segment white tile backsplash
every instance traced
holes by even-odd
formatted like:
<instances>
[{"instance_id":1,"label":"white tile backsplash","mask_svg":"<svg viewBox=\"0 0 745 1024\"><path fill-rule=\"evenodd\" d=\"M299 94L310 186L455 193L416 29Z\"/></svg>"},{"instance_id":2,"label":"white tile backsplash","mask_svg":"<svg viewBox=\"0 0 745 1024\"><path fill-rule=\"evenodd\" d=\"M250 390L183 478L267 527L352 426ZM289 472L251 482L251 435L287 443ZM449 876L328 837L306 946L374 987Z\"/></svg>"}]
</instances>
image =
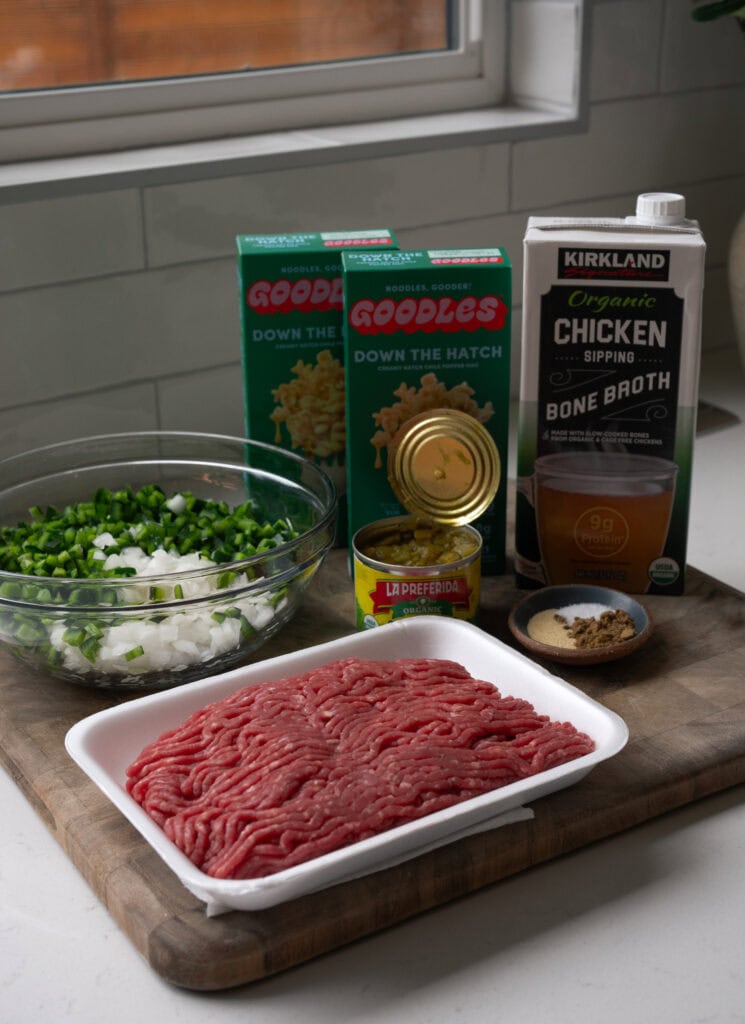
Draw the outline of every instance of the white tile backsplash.
<instances>
[{"instance_id":1,"label":"white tile backsplash","mask_svg":"<svg viewBox=\"0 0 745 1024\"><path fill-rule=\"evenodd\" d=\"M59 441L102 434L154 429L158 427L155 387L152 382L125 387L86 393L63 399L43 402L21 408L0 411L0 459Z\"/></svg>"},{"instance_id":2,"label":"white tile backsplash","mask_svg":"<svg viewBox=\"0 0 745 1024\"><path fill-rule=\"evenodd\" d=\"M664 0L606 0L594 4L592 11L592 38L590 54L590 101L596 101L650 95L659 88L659 56L662 39ZM635 59L628 59L631 53Z\"/></svg>"},{"instance_id":3,"label":"white tile backsplash","mask_svg":"<svg viewBox=\"0 0 745 1024\"><path fill-rule=\"evenodd\" d=\"M157 382L158 403L161 429L219 433L234 436L244 436L245 428L242 403L243 399L242 367L239 360L228 365L209 370L163 378Z\"/></svg>"},{"instance_id":4,"label":"white tile backsplash","mask_svg":"<svg viewBox=\"0 0 745 1024\"><path fill-rule=\"evenodd\" d=\"M47 284L90 278L144 267L143 232L138 189L128 189L106 193L72 196L0 206L0 292Z\"/></svg>"},{"instance_id":5,"label":"white tile backsplash","mask_svg":"<svg viewBox=\"0 0 745 1024\"><path fill-rule=\"evenodd\" d=\"M529 209L555 203L640 190L684 190L686 185L707 179L745 173L745 119L741 116L745 103L745 87L734 87L596 104L591 107L588 131L571 136L519 142L514 145L512 206L516 208Z\"/></svg>"},{"instance_id":6,"label":"white tile backsplash","mask_svg":"<svg viewBox=\"0 0 745 1024\"><path fill-rule=\"evenodd\" d=\"M661 57L661 90L666 91L697 89L745 83L745 35L730 16L706 22L695 22L690 15L690 3L679 0L667 0L666 29Z\"/></svg>"},{"instance_id":7,"label":"white tile backsplash","mask_svg":"<svg viewBox=\"0 0 745 1024\"><path fill-rule=\"evenodd\" d=\"M692 22L688 0L587 0L590 31L588 122L569 130L556 126L543 137L432 148L428 151L332 162L277 171L218 178L195 162L191 178L169 178L168 150L157 183L120 187L0 205L0 454L61 438L114 429L155 426L234 433L243 431L240 337L234 246L235 233L387 226L395 229L403 247L506 246L513 264L513 394L517 393L522 290L522 239L529 214L622 216L632 212L637 191L651 189L680 190L687 196L689 215L700 219L708 244L703 333L705 354L734 344L726 276L727 251L731 230L745 202L745 37L729 18L708 26ZM565 103L575 85L549 51L543 54L543 101ZM553 45L558 48L569 25L570 0L524 0L522 10L558 19ZM328 138L330 150L354 129L343 127L313 131ZM536 58L518 29L517 47L526 65ZM410 130L408 118L400 120L402 138Z\"/></svg>"},{"instance_id":8,"label":"white tile backsplash","mask_svg":"<svg viewBox=\"0 0 745 1024\"><path fill-rule=\"evenodd\" d=\"M92 390L156 378L178 371L205 369L235 359L239 339L237 286L232 261L228 260L168 268L24 292L0 295L0 322L3 326L4 373L0 374L0 408Z\"/></svg>"},{"instance_id":9,"label":"white tile backsplash","mask_svg":"<svg viewBox=\"0 0 745 1024\"><path fill-rule=\"evenodd\" d=\"M411 227L434 220L460 220L508 209L509 145L504 144L350 162L340 164L151 188L145 191L149 262L153 266L233 254L236 233L271 233L281 231L339 230L363 227Z\"/></svg>"}]
</instances>

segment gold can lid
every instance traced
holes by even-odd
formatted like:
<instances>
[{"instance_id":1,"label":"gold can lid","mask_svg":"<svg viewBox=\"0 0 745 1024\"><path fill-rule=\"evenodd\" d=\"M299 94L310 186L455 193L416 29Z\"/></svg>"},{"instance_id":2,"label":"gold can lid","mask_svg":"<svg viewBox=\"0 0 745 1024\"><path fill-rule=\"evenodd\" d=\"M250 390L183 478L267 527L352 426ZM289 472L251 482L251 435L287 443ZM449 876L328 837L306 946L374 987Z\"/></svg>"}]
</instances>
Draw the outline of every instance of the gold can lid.
<instances>
[{"instance_id":1,"label":"gold can lid","mask_svg":"<svg viewBox=\"0 0 745 1024\"><path fill-rule=\"evenodd\" d=\"M455 526L470 523L484 513L495 497L501 479L501 462L497 446L486 428L474 417L458 410L438 409L418 414L402 425L389 446L388 463L388 477L396 497L409 512L438 523Z\"/></svg>"}]
</instances>

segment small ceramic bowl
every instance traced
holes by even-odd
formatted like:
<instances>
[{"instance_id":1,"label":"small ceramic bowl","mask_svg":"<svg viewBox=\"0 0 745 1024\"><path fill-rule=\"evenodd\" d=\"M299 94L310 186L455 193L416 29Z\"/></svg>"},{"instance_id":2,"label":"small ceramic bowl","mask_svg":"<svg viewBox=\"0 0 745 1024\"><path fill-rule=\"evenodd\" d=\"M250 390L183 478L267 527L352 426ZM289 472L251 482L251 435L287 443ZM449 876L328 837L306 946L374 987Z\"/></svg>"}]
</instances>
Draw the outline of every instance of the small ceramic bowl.
<instances>
[{"instance_id":1,"label":"small ceramic bowl","mask_svg":"<svg viewBox=\"0 0 745 1024\"><path fill-rule=\"evenodd\" d=\"M572 665L592 665L612 661L626 656L637 650L649 639L653 627L649 614L641 604L628 594L604 587L584 585L555 585L531 592L514 606L509 617L509 628L516 640L528 651L545 659ZM533 616L548 609L560 609L583 604L597 605L627 612L634 622L636 633L632 638L600 647L577 648L557 646L535 640L528 634L528 625Z\"/></svg>"}]
</instances>

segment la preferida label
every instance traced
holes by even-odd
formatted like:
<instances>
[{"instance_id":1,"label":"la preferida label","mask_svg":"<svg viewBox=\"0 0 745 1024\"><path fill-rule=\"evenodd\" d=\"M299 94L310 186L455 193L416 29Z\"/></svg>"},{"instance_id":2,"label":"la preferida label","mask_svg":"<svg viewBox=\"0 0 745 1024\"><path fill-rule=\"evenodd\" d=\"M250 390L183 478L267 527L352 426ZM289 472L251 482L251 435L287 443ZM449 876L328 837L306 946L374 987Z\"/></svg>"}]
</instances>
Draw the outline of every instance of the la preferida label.
<instances>
[{"instance_id":1,"label":"la preferida label","mask_svg":"<svg viewBox=\"0 0 745 1024\"><path fill-rule=\"evenodd\" d=\"M482 566L487 574L504 571L506 480L510 371L511 264L504 248L443 250L405 250L373 253L347 252L343 254L347 404L348 537L372 521L398 515L405 511L396 499L387 474L388 448L397 431L412 417L425 410L456 409L474 416L493 436L504 468L497 494L486 512L474 524L484 539Z\"/></svg>"},{"instance_id":2,"label":"la preferida label","mask_svg":"<svg viewBox=\"0 0 745 1024\"><path fill-rule=\"evenodd\" d=\"M343 292L341 258L346 249L362 250L397 249L396 237L387 228L342 232L321 232L236 236L239 281L246 430L249 438L291 449L322 466L333 479L339 493L339 542L345 542L346 443L345 384L343 361Z\"/></svg>"},{"instance_id":3,"label":"la preferida label","mask_svg":"<svg viewBox=\"0 0 745 1024\"><path fill-rule=\"evenodd\" d=\"M701 312L705 244L697 223L670 215L668 208L661 224L634 217L616 220L560 220L530 217L524 242L523 350L518 441L518 485L516 515L516 565L518 586L583 583L609 586L632 593L682 593L684 586L689 503L698 388Z\"/></svg>"},{"instance_id":4,"label":"la preferida label","mask_svg":"<svg viewBox=\"0 0 745 1024\"><path fill-rule=\"evenodd\" d=\"M431 577L407 577L399 572L393 574L356 560L354 566L356 602L356 625L362 629L423 614L470 620L474 618L480 599L480 563L473 562L450 572Z\"/></svg>"}]
</instances>

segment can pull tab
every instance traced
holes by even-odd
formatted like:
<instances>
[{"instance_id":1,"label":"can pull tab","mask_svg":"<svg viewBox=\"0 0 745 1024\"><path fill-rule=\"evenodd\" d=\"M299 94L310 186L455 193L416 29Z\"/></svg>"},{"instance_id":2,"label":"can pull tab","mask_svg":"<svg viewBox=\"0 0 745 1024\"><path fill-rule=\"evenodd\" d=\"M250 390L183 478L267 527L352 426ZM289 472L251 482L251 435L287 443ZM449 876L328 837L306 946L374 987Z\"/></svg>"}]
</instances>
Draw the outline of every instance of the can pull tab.
<instances>
[{"instance_id":1,"label":"can pull tab","mask_svg":"<svg viewBox=\"0 0 745 1024\"><path fill-rule=\"evenodd\" d=\"M652 225L671 225L684 223L686 219L686 202L684 196L676 193L654 192L641 194L637 197L636 210L634 219L637 223Z\"/></svg>"}]
</instances>

